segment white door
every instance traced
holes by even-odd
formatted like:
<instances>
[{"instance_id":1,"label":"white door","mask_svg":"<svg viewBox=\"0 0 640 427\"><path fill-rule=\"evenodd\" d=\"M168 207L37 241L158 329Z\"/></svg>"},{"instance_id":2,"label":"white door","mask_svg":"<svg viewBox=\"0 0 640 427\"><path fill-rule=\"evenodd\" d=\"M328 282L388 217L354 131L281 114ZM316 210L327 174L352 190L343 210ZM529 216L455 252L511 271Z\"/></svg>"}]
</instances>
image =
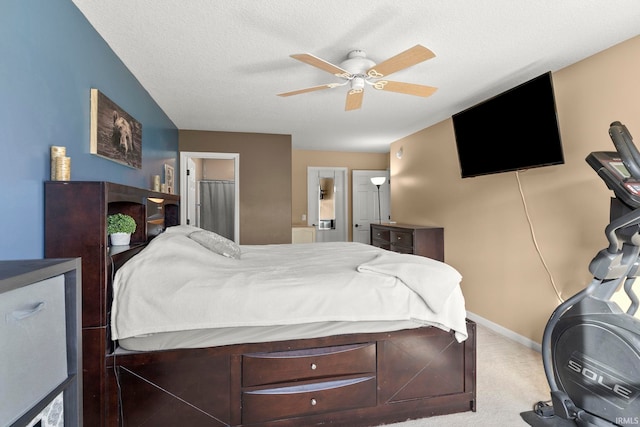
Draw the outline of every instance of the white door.
<instances>
[{"instance_id":1,"label":"white door","mask_svg":"<svg viewBox=\"0 0 640 427\"><path fill-rule=\"evenodd\" d=\"M353 241L363 243L370 244L370 223L379 223L381 218L385 222L390 219L389 176L388 171L384 170L354 170L352 173L352 204L353 208L352 223L352 229ZM377 186L371 182L371 178L383 176L386 178L385 183L381 185L379 193ZM378 193L380 196L380 205L378 205Z\"/></svg>"},{"instance_id":2,"label":"white door","mask_svg":"<svg viewBox=\"0 0 640 427\"><path fill-rule=\"evenodd\" d=\"M308 225L316 227L316 242L331 242L348 241L348 229L347 224L348 212L348 183L347 168L317 167L308 167L307 181L308 187L308 196L307 194L308 206L307 217ZM326 178L333 182L333 187L329 189L323 189L323 194L329 194L334 205L335 213L335 217L333 221L320 218L321 201L326 202L326 197L321 198L321 186L327 182Z\"/></svg>"}]
</instances>

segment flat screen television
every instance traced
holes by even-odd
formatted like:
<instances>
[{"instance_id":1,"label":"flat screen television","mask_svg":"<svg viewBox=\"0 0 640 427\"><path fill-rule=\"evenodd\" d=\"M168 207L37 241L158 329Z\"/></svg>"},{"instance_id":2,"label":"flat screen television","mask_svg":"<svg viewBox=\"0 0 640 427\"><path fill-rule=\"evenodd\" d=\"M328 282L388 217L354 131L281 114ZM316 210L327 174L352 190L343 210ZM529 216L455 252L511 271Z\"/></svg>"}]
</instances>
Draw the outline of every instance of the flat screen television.
<instances>
[{"instance_id":1,"label":"flat screen television","mask_svg":"<svg viewBox=\"0 0 640 427\"><path fill-rule=\"evenodd\" d=\"M562 145L558 125L551 71L530 80L452 116L455 137L462 178L562 164L564 160Z\"/></svg>"}]
</instances>

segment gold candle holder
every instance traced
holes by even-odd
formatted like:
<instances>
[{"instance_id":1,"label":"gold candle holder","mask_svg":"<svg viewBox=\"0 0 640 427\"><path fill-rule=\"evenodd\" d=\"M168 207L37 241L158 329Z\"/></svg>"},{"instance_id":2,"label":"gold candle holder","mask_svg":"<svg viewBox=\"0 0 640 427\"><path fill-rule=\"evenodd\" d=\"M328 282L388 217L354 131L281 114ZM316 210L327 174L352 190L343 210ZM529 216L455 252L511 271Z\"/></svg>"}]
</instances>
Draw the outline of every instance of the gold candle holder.
<instances>
[{"instance_id":1,"label":"gold candle holder","mask_svg":"<svg viewBox=\"0 0 640 427\"><path fill-rule=\"evenodd\" d=\"M57 180L56 175L56 158L61 157L65 157L66 155L66 147L62 146L51 146L51 180Z\"/></svg>"}]
</instances>

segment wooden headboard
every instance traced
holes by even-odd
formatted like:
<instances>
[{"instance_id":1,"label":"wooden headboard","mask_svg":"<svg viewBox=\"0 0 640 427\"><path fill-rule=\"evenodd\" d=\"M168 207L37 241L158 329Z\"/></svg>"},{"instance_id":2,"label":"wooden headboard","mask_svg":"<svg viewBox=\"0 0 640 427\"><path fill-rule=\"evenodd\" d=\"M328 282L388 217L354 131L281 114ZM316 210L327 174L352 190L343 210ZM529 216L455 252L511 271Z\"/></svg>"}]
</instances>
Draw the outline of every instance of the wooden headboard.
<instances>
[{"instance_id":1,"label":"wooden headboard","mask_svg":"<svg viewBox=\"0 0 640 427\"><path fill-rule=\"evenodd\" d=\"M111 282L114 272L121 265L144 248L150 240L167 227L180 224L179 196L103 181L47 181L45 187L45 258L82 258L82 292L83 394L85 413L85 425L98 426L102 425L101 419L91 419L91 414L106 414L105 401L100 398L104 393L106 381L105 356L114 350L110 335ZM115 213L126 213L135 219L137 227L129 246L109 247L106 217Z\"/></svg>"}]
</instances>

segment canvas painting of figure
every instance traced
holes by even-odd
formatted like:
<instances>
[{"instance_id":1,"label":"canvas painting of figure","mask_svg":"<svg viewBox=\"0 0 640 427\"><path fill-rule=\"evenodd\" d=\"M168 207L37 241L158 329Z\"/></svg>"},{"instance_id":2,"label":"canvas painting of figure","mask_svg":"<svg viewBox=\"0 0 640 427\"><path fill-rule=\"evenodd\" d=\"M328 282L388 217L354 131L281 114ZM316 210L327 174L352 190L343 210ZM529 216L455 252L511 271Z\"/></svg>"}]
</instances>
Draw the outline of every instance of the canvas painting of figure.
<instances>
[{"instance_id":1,"label":"canvas painting of figure","mask_svg":"<svg viewBox=\"0 0 640 427\"><path fill-rule=\"evenodd\" d=\"M91 89L91 153L140 170L142 157L142 125L105 95L97 89Z\"/></svg>"}]
</instances>

